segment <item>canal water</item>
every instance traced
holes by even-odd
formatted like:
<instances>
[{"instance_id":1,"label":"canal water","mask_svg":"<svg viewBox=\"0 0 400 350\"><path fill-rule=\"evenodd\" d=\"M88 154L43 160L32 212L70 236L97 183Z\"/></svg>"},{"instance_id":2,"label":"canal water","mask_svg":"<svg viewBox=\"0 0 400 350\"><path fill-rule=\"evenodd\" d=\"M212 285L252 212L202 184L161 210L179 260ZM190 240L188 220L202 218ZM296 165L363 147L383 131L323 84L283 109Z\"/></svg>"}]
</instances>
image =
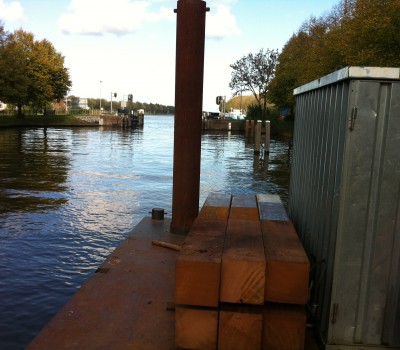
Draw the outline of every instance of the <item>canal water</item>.
<instances>
[{"instance_id":1,"label":"canal water","mask_svg":"<svg viewBox=\"0 0 400 350\"><path fill-rule=\"evenodd\" d=\"M146 116L143 128L126 130L97 127L83 128L0 128L0 350L22 350L37 333L87 279L135 225L155 207L163 207L170 214L172 200L173 118L169 116ZM272 139L269 160L253 156L253 144L245 139L244 134L227 132L204 133L202 137L202 151L200 207L210 192L217 191L232 193L264 193L279 194L283 202L287 203L290 160L289 143Z\"/></svg>"}]
</instances>

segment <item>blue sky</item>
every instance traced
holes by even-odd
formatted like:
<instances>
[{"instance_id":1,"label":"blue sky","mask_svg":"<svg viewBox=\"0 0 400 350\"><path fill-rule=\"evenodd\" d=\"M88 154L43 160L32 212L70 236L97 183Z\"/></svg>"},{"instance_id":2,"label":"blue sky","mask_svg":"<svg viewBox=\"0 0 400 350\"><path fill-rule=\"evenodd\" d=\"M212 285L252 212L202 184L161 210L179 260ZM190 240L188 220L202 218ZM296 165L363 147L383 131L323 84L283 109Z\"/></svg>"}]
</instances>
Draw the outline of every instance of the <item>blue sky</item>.
<instances>
[{"instance_id":1,"label":"blue sky","mask_svg":"<svg viewBox=\"0 0 400 350\"><path fill-rule=\"evenodd\" d=\"M65 64L69 70L73 85L70 93L77 96L110 99L111 93L117 92L117 101L132 92L134 101L159 103L174 106L176 14L172 11L176 8L177 1L169 0L0 0L0 19L4 24L7 31L12 31L21 27L26 31L32 32L37 40L47 38L65 58ZM261 49L281 49L290 38L311 15L319 16L339 3L339 0L211 0L206 2L211 11L207 13L206 26L203 109L216 112L215 96L224 95L229 99L231 95L229 84L231 73L229 65L250 52L256 53Z\"/></svg>"}]
</instances>

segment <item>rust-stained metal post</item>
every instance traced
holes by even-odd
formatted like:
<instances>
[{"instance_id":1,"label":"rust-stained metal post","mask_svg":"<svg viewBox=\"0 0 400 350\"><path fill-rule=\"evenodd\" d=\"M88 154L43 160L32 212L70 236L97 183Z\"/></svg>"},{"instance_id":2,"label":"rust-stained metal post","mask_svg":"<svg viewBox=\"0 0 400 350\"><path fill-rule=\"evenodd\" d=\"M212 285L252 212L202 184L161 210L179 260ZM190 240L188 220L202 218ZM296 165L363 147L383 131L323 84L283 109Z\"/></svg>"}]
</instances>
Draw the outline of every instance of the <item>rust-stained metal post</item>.
<instances>
[{"instance_id":1,"label":"rust-stained metal post","mask_svg":"<svg viewBox=\"0 0 400 350\"><path fill-rule=\"evenodd\" d=\"M175 105L174 150L173 181L172 215L171 232L178 233L187 233L198 214L199 206L200 174L201 144L202 105L203 91L204 55L205 32L206 2L199 0L178 0L177 8L176 58Z\"/></svg>"}]
</instances>

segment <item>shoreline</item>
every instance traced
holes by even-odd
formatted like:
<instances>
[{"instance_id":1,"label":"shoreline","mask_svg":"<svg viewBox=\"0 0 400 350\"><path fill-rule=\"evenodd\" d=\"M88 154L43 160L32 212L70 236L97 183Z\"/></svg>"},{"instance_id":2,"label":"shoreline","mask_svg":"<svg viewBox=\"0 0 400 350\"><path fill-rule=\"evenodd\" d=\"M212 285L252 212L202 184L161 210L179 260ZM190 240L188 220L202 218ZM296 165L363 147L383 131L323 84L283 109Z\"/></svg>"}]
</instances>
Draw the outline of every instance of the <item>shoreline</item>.
<instances>
[{"instance_id":1,"label":"shoreline","mask_svg":"<svg viewBox=\"0 0 400 350\"><path fill-rule=\"evenodd\" d=\"M83 115L57 115L53 116L35 115L28 115L23 117L11 116L0 116L0 128L11 127L93 127L104 126L99 124L99 116ZM230 131L245 132L244 121L228 120L203 120L202 127L203 131ZM290 139L293 138L293 123L279 121L272 124L271 135ZM228 127L229 123L232 125Z\"/></svg>"},{"instance_id":2,"label":"shoreline","mask_svg":"<svg viewBox=\"0 0 400 350\"><path fill-rule=\"evenodd\" d=\"M56 127L68 126L69 127L75 126L79 127L86 126L99 126L99 116L89 116L85 115L79 116L66 115L46 116L41 115L37 116L28 115L30 116L19 117L15 116L4 116L0 117L0 127Z\"/></svg>"}]
</instances>

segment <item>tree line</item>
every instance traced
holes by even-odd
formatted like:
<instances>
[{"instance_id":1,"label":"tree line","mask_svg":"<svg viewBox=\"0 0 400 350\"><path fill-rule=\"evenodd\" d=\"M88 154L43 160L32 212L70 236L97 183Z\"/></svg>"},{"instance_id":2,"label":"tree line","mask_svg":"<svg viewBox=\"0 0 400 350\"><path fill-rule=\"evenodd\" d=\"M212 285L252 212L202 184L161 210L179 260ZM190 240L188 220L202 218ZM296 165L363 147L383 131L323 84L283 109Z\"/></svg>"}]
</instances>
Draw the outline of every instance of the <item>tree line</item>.
<instances>
[{"instance_id":1,"label":"tree line","mask_svg":"<svg viewBox=\"0 0 400 350\"><path fill-rule=\"evenodd\" d=\"M249 54L231 65L232 73L230 86L235 97L245 91L251 92L257 99L256 106L264 117L267 113L267 101L278 107L285 107L291 111L295 103L293 93L295 88L346 66L367 66L396 67L400 66L400 0L341 0L337 5L320 17L311 17L303 23L296 33L290 38L279 53L274 50L261 50L256 54Z\"/></svg>"},{"instance_id":2,"label":"tree line","mask_svg":"<svg viewBox=\"0 0 400 350\"><path fill-rule=\"evenodd\" d=\"M147 103L143 102L133 101L132 102L128 101L127 104L127 108L134 110L144 109L146 115L147 114L162 115L169 114L174 114L176 108L173 106L164 105L156 103ZM92 98L88 98L88 107L91 109L100 109L100 99ZM111 111L111 102L105 99L101 99L101 107L106 111ZM120 107L120 103L117 101L113 101L113 111L115 111Z\"/></svg>"},{"instance_id":3,"label":"tree line","mask_svg":"<svg viewBox=\"0 0 400 350\"><path fill-rule=\"evenodd\" d=\"M68 69L64 66L64 56L54 48L53 44L46 39L42 40L36 40L33 34L20 29L10 33L4 29L4 25L0 21L0 101L17 108L18 116L23 116L24 111L35 114L39 112L44 114L47 109L66 110L65 99L72 85ZM167 106L156 103L128 102L128 107L135 110L144 109L147 114L174 114L174 106ZM88 106L92 109L100 109L100 99L88 98ZM101 99L101 106L106 110L111 111L111 101ZM117 110L119 103L113 101L113 110Z\"/></svg>"}]
</instances>

